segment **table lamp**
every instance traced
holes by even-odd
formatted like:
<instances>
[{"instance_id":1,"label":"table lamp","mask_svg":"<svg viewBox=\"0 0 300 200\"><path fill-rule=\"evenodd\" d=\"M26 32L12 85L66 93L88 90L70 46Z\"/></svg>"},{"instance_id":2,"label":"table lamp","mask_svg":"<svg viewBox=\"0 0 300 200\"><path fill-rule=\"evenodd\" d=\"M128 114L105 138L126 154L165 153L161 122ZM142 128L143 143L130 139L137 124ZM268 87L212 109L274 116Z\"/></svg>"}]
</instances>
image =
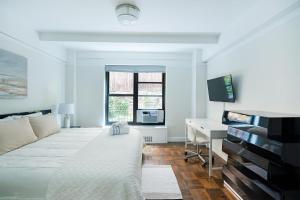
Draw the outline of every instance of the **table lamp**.
<instances>
[{"instance_id":1,"label":"table lamp","mask_svg":"<svg viewBox=\"0 0 300 200\"><path fill-rule=\"evenodd\" d=\"M64 128L70 128L70 115L74 114L75 110L74 104L72 103L69 104L65 103L61 103L63 104L59 104L59 106L58 113L64 115Z\"/></svg>"}]
</instances>

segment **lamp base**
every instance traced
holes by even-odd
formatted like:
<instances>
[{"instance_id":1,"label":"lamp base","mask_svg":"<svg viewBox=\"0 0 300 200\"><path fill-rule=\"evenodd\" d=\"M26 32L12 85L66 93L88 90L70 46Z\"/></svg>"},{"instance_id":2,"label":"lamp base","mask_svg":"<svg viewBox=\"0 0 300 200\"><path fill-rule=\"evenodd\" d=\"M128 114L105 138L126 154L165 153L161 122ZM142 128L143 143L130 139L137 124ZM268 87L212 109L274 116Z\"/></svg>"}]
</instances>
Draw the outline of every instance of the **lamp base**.
<instances>
[{"instance_id":1,"label":"lamp base","mask_svg":"<svg viewBox=\"0 0 300 200\"><path fill-rule=\"evenodd\" d=\"M70 128L70 116L69 115L65 115L64 120L64 128Z\"/></svg>"}]
</instances>

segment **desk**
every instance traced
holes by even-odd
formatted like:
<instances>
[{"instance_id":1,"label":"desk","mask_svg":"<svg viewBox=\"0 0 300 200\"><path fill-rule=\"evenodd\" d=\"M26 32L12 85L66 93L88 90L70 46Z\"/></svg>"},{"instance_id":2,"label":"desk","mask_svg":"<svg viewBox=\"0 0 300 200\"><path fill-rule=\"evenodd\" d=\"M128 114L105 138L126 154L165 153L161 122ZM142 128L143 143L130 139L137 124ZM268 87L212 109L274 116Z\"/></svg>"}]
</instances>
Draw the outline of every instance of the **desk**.
<instances>
[{"instance_id":1,"label":"desk","mask_svg":"<svg viewBox=\"0 0 300 200\"><path fill-rule=\"evenodd\" d=\"M212 166L212 153L213 155L212 148L212 140L215 139L222 139L227 137L227 130L228 126L224 125L220 122L204 118L196 118L192 119L186 119L185 124L185 144L187 148L187 141L188 143L187 136L187 127L188 125L200 132L199 133L199 134L203 134L207 136L208 137L210 142L209 145L209 177L211 177L213 169L220 169L218 168L213 168Z\"/></svg>"}]
</instances>

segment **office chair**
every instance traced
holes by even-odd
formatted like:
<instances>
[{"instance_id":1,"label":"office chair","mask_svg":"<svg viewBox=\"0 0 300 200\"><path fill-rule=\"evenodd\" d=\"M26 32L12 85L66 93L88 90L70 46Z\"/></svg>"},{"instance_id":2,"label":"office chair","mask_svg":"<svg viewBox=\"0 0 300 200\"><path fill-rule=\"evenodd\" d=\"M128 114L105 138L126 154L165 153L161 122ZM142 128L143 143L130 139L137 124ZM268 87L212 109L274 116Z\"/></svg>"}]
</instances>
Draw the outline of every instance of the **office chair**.
<instances>
[{"instance_id":1,"label":"office chair","mask_svg":"<svg viewBox=\"0 0 300 200\"><path fill-rule=\"evenodd\" d=\"M207 146L209 143L209 139L203 134L202 134L189 125L187 125L187 129L185 139L185 150L184 154L185 156L184 160L187 162L189 158L197 157L198 158L202 161L202 165L204 168L207 164L207 162L205 159L206 157L207 159L209 155L208 154L204 154L203 155L202 150L199 149L199 146ZM191 144L195 146L197 150L193 151L188 149L188 144ZM214 157L212 161L214 162Z\"/></svg>"}]
</instances>

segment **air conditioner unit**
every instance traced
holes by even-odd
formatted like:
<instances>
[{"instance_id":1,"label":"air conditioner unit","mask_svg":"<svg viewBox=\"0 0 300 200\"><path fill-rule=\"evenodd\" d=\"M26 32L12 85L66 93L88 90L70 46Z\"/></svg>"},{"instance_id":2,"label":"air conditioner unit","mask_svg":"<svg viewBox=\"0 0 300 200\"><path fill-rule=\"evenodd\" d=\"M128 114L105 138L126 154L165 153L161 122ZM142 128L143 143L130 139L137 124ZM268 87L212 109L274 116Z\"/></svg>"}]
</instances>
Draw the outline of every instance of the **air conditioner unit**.
<instances>
[{"instance_id":1,"label":"air conditioner unit","mask_svg":"<svg viewBox=\"0 0 300 200\"><path fill-rule=\"evenodd\" d=\"M162 110L137 110L137 122L140 123L150 123L163 123L164 119L164 111Z\"/></svg>"}]
</instances>

